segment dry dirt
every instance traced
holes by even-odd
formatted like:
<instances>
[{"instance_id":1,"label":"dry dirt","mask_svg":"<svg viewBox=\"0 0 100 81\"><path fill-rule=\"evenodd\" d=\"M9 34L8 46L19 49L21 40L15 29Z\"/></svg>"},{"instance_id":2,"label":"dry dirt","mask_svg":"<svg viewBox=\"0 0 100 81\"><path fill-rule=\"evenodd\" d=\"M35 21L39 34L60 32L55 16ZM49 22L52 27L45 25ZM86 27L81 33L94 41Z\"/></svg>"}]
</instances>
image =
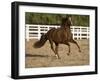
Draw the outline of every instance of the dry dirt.
<instances>
[{"instance_id":1,"label":"dry dirt","mask_svg":"<svg viewBox=\"0 0 100 81\"><path fill-rule=\"evenodd\" d=\"M49 67L64 66L75 66L82 65L80 66L84 65L88 65L89 63L89 40L84 40L86 39L82 40L78 40L77 42L79 45L81 49L81 52L78 52L78 49L76 45L72 43L70 43L71 47L71 54L69 56L67 55L68 51L68 46L63 44L60 44L59 47L58 51L59 55L61 58L62 59L57 59L55 56L55 55L51 49L50 46L49 42L47 41L43 47L39 48L33 48L33 46L32 46L37 40L34 39L27 42L26 40L25 49L26 53L25 62L25 67L27 68L42 67Z\"/></svg>"}]
</instances>

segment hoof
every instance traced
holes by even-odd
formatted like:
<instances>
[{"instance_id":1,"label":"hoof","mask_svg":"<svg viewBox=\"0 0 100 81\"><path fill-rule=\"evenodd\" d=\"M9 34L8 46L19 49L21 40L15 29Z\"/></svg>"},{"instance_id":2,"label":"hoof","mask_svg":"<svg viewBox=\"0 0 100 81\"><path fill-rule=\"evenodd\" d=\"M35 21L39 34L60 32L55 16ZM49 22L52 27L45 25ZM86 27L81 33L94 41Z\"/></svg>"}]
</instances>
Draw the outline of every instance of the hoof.
<instances>
[{"instance_id":1,"label":"hoof","mask_svg":"<svg viewBox=\"0 0 100 81\"><path fill-rule=\"evenodd\" d=\"M57 59L61 59L57 54L56 57Z\"/></svg>"},{"instance_id":2,"label":"hoof","mask_svg":"<svg viewBox=\"0 0 100 81\"><path fill-rule=\"evenodd\" d=\"M70 54L71 53L67 53L68 57Z\"/></svg>"},{"instance_id":3,"label":"hoof","mask_svg":"<svg viewBox=\"0 0 100 81\"><path fill-rule=\"evenodd\" d=\"M81 50L78 51L81 52Z\"/></svg>"},{"instance_id":4,"label":"hoof","mask_svg":"<svg viewBox=\"0 0 100 81\"><path fill-rule=\"evenodd\" d=\"M57 59L61 59L59 56Z\"/></svg>"}]
</instances>

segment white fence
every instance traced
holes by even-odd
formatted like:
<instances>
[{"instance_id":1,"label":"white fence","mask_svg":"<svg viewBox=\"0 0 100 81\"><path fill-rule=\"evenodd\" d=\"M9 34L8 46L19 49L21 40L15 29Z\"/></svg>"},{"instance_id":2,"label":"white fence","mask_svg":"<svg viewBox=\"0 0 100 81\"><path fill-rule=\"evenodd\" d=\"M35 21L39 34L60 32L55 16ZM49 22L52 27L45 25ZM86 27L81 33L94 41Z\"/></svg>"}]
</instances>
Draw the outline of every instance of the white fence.
<instances>
[{"instance_id":1,"label":"white fence","mask_svg":"<svg viewBox=\"0 0 100 81\"><path fill-rule=\"evenodd\" d=\"M42 33L45 33L52 28L56 27L54 28L57 28L61 26L53 25L34 25L26 24L26 36L25 37L28 42L30 39L40 39ZM73 36L74 39L89 39L89 27L77 26L71 26L71 29Z\"/></svg>"}]
</instances>

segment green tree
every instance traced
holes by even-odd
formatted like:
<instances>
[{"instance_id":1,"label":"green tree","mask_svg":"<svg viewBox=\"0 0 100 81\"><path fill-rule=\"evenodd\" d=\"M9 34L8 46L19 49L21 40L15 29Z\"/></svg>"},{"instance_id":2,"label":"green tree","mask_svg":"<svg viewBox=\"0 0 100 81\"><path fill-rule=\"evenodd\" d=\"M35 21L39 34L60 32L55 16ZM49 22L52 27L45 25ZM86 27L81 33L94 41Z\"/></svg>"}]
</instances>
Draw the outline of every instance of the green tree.
<instances>
[{"instance_id":1,"label":"green tree","mask_svg":"<svg viewBox=\"0 0 100 81\"><path fill-rule=\"evenodd\" d=\"M28 24L51 24L49 25L53 24L54 25L55 24L60 25L61 23L62 18L65 18L67 15L69 18L69 15L72 19L73 25L78 26L89 26L89 16L87 15L81 15L67 14L56 14L42 13L36 13L26 12L25 15L25 23Z\"/></svg>"}]
</instances>

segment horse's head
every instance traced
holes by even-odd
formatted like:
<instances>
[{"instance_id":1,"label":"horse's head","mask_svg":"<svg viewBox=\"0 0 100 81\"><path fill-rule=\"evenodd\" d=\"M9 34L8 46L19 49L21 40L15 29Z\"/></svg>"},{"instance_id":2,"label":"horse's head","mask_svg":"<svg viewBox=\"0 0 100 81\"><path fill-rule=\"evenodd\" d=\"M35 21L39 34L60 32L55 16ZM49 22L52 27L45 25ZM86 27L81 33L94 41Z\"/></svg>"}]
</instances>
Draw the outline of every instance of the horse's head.
<instances>
[{"instance_id":1,"label":"horse's head","mask_svg":"<svg viewBox=\"0 0 100 81\"><path fill-rule=\"evenodd\" d=\"M65 17L67 18L63 18L62 23L62 27L70 27L72 25L72 21L71 17Z\"/></svg>"},{"instance_id":2,"label":"horse's head","mask_svg":"<svg viewBox=\"0 0 100 81\"><path fill-rule=\"evenodd\" d=\"M71 17L66 17L65 20L65 25L67 26L71 26L72 25L72 21Z\"/></svg>"}]
</instances>

